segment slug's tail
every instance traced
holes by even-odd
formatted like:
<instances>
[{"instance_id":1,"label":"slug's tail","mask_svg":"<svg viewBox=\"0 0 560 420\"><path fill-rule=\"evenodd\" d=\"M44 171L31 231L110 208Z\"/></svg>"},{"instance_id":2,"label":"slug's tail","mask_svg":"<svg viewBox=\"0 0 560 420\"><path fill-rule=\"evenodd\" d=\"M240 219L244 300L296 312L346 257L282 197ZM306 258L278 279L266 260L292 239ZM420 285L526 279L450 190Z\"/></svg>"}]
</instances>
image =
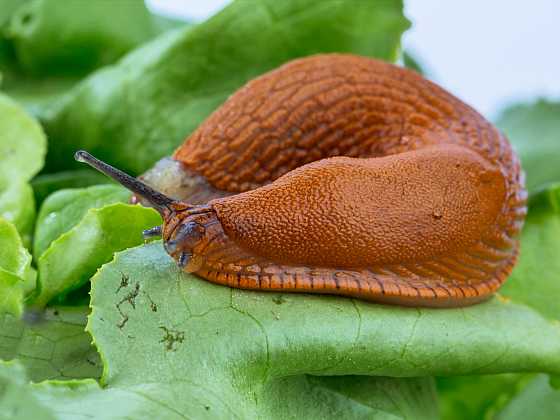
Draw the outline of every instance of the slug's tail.
<instances>
[{"instance_id":1,"label":"slug's tail","mask_svg":"<svg viewBox=\"0 0 560 420\"><path fill-rule=\"evenodd\" d=\"M113 179L131 191L147 200L163 217L165 213L172 211L171 205L175 203L175 200L155 190L141 181L106 163L96 158L86 151L77 151L74 156L76 161L84 162Z\"/></svg>"}]
</instances>

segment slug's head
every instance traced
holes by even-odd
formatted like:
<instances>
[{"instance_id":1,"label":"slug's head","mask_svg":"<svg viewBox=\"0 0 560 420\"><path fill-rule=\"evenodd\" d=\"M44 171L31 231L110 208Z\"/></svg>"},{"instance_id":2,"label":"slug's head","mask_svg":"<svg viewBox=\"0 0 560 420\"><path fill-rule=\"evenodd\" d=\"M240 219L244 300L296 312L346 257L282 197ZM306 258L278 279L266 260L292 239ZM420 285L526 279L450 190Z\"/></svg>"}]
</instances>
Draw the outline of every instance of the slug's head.
<instances>
[{"instance_id":1,"label":"slug's head","mask_svg":"<svg viewBox=\"0 0 560 420\"><path fill-rule=\"evenodd\" d=\"M174 200L148 186L141 181L99 160L87 152L78 150L75 155L75 160L86 163L115 180L128 189L149 202L152 207L159 212L163 219L163 226L157 226L144 232L144 238L162 236L165 249L177 262L179 266L188 272L196 271L203 265L202 257L196 256L195 251L205 246L208 242L212 226L216 224L217 218L215 211L208 205L193 205Z\"/></svg>"},{"instance_id":2,"label":"slug's head","mask_svg":"<svg viewBox=\"0 0 560 420\"><path fill-rule=\"evenodd\" d=\"M213 229L217 222L216 213L209 206L193 206L188 209L173 214L164 225L162 233L164 247L170 256L174 258L183 270L189 272L195 272L201 268L204 262L203 251L207 246L211 239Z\"/></svg>"}]
</instances>

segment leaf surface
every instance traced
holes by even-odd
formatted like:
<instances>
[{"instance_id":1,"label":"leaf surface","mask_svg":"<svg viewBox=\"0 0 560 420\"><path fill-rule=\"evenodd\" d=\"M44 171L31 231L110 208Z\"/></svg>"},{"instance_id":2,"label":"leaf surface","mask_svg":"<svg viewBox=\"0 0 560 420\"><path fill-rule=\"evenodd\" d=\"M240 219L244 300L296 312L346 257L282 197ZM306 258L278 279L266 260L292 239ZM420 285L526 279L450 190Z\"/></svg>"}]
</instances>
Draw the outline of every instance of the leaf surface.
<instances>
[{"instance_id":1,"label":"leaf surface","mask_svg":"<svg viewBox=\"0 0 560 420\"><path fill-rule=\"evenodd\" d=\"M103 206L120 202L125 202L130 198L130 193L125 189L119 186L113 185L100 185L82 189L70 189L57 191L46 200L40 210L37 221L37 227L34 237L34 255L37 260L52 242L60 236L68 231L78 224L90 209L103 207Z\"/></svg>"},{"instance_id":2,"label":"leaf surface","mask_svg":"<svg viewBox=\"0 0 560 420\"><path fill-rule=\"evenodd\" d=\"M70 292L85 284L89 279L102 264L111 260L113 253L143 243L142 231L161 223L161 218L155 210L137 205L129 205L121 203L116 203L99 208L90 208L79 222L52 242L39 258L38 263L38 293L31 302L35 305L44 306L55 297L62 299ZM62 225L54 224L53 229L67 229L64 220ZM75 211L79 212L83 211L82 202Z\"/></svg>"},{"instance_id":3,"label":"leaf surface","mask_svg":"<svg viewBox=\"0 0 560 420\"><path fill-rule=\"evenodd\" d=\"M48 309L45 313L37 312L26 312L24 321L9 314L0 315L0 360L11 360L16 359L25 366L27 374L32 381L42 381L48 379L58 379L63 380L79 378L99 378L101 374L101 363L98 353L91 344L92 340L90 335L84 331L88 307L67 307L57 306Z\"/></svg>"}]
</instances>

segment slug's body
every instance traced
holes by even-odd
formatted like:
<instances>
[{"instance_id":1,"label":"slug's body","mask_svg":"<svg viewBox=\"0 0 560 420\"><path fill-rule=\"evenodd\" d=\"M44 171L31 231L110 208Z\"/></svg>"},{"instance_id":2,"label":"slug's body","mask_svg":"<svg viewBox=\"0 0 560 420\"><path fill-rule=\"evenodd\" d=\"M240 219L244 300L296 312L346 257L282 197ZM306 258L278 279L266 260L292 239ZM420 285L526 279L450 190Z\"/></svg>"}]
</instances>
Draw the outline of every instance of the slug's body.
<instances>
[{"instance_id":1,"label":"slug's body","mask_svg":"<svg viewBox=\"0 0 560 420\"><path fill-rule=\"evenodd\" d=\"M172 178L173 188L162 189L192 204L170 200L159 208L165 220L163 235L167 250L184 268L213 282L248 289L337 294L381 302L421 306L463 306L488 298L504 281L514 265L518 250L517 237L526 213L526 195L519 163L504 136L474 110L416 73L372 59L346 55L320 55L293 61L247 84L217 110L177 149L172 166L182 181ZM155 185L153 173L146 176L147 182Z\"/></svg>"}]
</instances>

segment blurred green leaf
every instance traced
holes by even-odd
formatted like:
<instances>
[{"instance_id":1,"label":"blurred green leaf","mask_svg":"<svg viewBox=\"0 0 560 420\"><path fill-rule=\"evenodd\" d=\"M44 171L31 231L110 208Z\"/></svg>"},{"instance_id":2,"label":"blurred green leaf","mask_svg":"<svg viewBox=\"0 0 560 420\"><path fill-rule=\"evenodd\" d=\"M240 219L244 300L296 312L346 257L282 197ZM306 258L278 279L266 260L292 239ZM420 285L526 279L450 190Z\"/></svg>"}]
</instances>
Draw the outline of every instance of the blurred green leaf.
<instances>
[{"instance_id":1,"label":"blurred green leaf","mask_svg":"<svg viewBox=\"0 0 560 420\"><path fill-rule=\"evenodd\" d=\"M4 362L0 360L0 418L14 420L40 419L51 420L56 420L56 417L41 404L38 401L36 396L29 392L29 386L24 368L19 362Z\"/></svg>"},{"instance_id":2,"label":"blurred green leaf","mask_svg":"<svg viewBox=\"0 0 560 420\"><path fill-rule=\"evenodd\" d=\"M437 383L441 411L443 420L494 419L497 413L519 392L522 387L533 378L534 374L500 374L502 375L461 376L438 378Z\"/></svg>"},{"instance_id":3,"label":"blurred green leaf","mask_svg":"<svg viewBox=\"0 0 560 420\"><path fill-rule=\"evenodd\" d=\"M46 150L46 138L39 124L24 112L22 108L6 96L0 94L0 154L1 158L0 173L0 216L14 224L22 236L26 244L30 243L35 215L35 207L33 193L28 181L43 167Z\"/></svg>"},{"instance_id":4,"label":"blurred green leaf","mask_svg":"<svg viewBox=\"0 0 560 420\"><path fill-rule=\"evenodd\" d=\"M91 336L84 331L88 307L51 307L43 313L30 311L25 314L25 321L8 314L0 315L0 359L5 360L16 359L24 365L32 381L41 381L46 379L99 378L101 374L101 362L97 352L91 343Z\"/></svg>"},{"instance_id":5,"label":"blurred green leaf","mask_svg":"<svg viewBox=\"0 0 560 420\"><path fill-rule=\"evenodd\" d=\"M0 179L7 179L11 180L16 178L28 181L42 168L46 151L46 138L40 126L35 120L28 116L22 108L6 96L0 94L0 154L2 161L0 168Z\"/></svg>"},{"instance_id":6,"label":"blurred green leaf","mask_svg":"<svg viewBox=\"0 0 560 420\"><path fill-rule=\"evenodd\" d=\"M409 51L404 51L403 54L403 63L405 67L413 70L419 73L419 74L426 75L426 71L425 70L416 57L416 56Z\"/></svg>"},{"instance_id":7,"label":"blurred green leaf","mask_svg":"<svg viewBox=\"0 0 560 420\"><path fill-rule=\"evenodd\" d=\"M506 134L519 155L527 177L527 186L530 192L534 192L544 184L553 181L560 181L560 103L540 100L534 103L515 105L510 107L503 111L496 124Z\"/></svg>"},{"instance_id":8,"label":"blurred green leaf","mask_svg":"<svg viewBox=\"0 0 560 420\"><path fill-rule=\"evenodd\" d=\"M46 198L51 194L61 189L78 188L83 188L95 185L104 184L111 184L112 180L106 176L94 170L86 169L80 169L78 170L66 171L48 174L43 174L36 177L31 181L37 205L41 205Z\"/></svg>"},{"instance_id":9,"label":"blurred green leaf","mask_svg":"<svg viewBox=\"0 0 560 420\"><path fill-rule=\"evenodd\" d=\"M547 375L539 375L511 400L507 406L496 416L496 420L524 420L528 419L535 420L551 420L560 418L560 391L554 389L550 386Z\"/></svg>"},{"instance_id":10,"label":"blurred green leaf","mask_svg":"<svg viewBox=\"0 0 560 420\"><path fill-rule=\"evenodd\" d=\"M125 170L137 174L147 169L158 159L171 153L187 135L234 91L248 80L294 58L321 52L347 52L395 60L403 31L408 27L408 22L402 15L402 1L366 2L360 0L311 2L306 0L256 0L251 2L237 0L207 21L190 28L170 32L128 55L116 66L100 70L74 89L42 118L53 145L47 158L50 172L76 166L68 157L78 148L86 149Z\"/></svg>"},{"instance_id":11,"label":"blurred green leaf","mask_svg":"<svg viewBox=\"0 0 560 420\"><path fill-rule=\"evenodd\" d=\"M55 297L63 298L66 294L84 285L101 265L111 260L114 252L138 245L143 242L142 230L150 228L161 223L161 218L155 210L137 205L136 206L118 203L99 208L89 208L82 219L70 229L51 242L47 249L43 252L38 260L38 294L32 301L33 305L44 306ZM71 220L59 222L55 220L44 234L50 241L53 236L53 231L64 231L75 222L74 216L81 214L88 205L81 203L76 207L72 207L68 210ZM98 197L94 194L89 199L95 201Z\"/></svg>"},{"instance_id":12,"label":"blurred green leaf","mask_svg":"<svg viewBox=\"0 0 560 420\"><path fill-rule=\"evenodd\" d=\"M167 30L188 24L184 22L150 14L142 0L119 0L110 4L105 0L69 0L65 1L51 0L0 0L0 71L3 80L0 86L33 114L38 114L60 95L72 87L89 72L100 66L113 63L129 50Z\"/></svg>"},{"instance_id":13,"label":"blurred green leaf","mask_svg":"<svg viewBox=\"0 0 560 420\"><path fill-rule=\"evenodd\" d=\"M37 227L35 233L33 253L35 258L38 259L55 239L67 232L79 223L86 214L89 209L96 208L100 208L106 205L122 202L127 202L130 196L130 192L120 186L112 185L100 185L82 189L61 190L48 197L41 208L37 221Z\"/></svg>"},{"instance_id":14,"label":"blurred green leaf","mask_svg":"<svg viewBox=\"0 0 560 420\"><path fill-rule=\"evenodd\" d=\"M66 0L62 2L58 0L32 0L17 9L11 17L7 31L9 39L13 43L19 66L28 74L70 74L83 73L105 64L111 63L130 49L150 39L156 33L150 14L141 0L120 0L109 4L104 0Z\"/></svg>"}]
</instances>

